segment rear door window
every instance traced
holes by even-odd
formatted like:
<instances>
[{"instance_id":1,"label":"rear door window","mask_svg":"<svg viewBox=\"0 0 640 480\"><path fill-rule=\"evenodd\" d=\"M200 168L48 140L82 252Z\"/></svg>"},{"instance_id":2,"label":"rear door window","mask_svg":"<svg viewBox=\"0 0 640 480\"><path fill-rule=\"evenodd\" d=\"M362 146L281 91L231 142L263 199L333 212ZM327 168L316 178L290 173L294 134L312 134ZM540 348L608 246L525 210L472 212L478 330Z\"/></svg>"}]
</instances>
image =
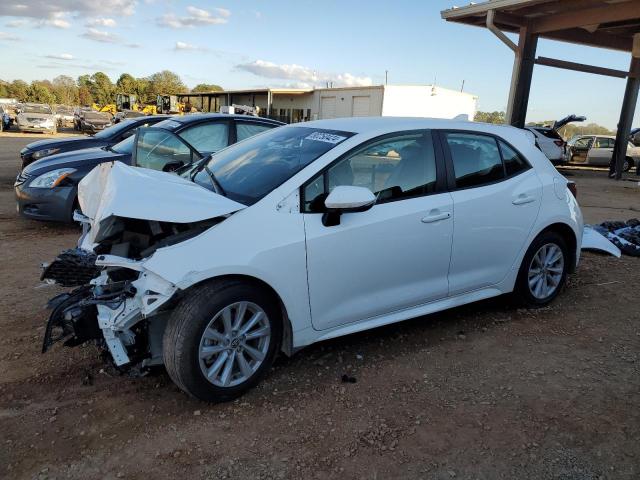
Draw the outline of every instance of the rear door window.
<instances>
[{"instance_id":1,"label":"rear door window","mask_svg":"<svg viewBox=\"0 0 640 480\"><path fill-rule=\"evenodd\" d=\"M502 141L498 141L504 164L506 175L508 177L516 175L530 168L529 163L517 152L510 146Z\"/></svg>"},{"instance_id":2,"label":"rear door window","mask_svg":"<svg viewBox=\"0 0 640 480\"><path fill-rule=\"evenodd\" d=\"M444 134L445 138L452 160L457 188L467 188L481 186L505 179L505 172L497 142L493 137L474 133L467 133L449 132Z\"/></svg>"}]
</instances>

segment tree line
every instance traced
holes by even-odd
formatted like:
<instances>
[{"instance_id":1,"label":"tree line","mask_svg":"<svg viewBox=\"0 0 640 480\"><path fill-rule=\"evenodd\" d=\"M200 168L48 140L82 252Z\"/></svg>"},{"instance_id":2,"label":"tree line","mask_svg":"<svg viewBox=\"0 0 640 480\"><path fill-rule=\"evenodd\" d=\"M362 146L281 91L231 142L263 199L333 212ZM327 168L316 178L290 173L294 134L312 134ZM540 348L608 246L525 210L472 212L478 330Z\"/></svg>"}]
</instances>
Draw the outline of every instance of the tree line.
<instances>
[{"instance_id":1,"label":"tree line","mask_svg":"<svg viewBox=\"0 0 640 480\"><path fill-rule=\"evenodd\" d=\"M168 95L191 92L196 93L222 90L221 86L214 84L200 84L189 90L177 74L168 70L164 70L145 77L137 78L127 73L121 74L115 83L103 72L97 72L91 75L82 75L74 80L71 76L61 75L56 77L52 80L36 80L29 83L22 80L16 80L9 82L0 80L0 98L14 98L21 102L27 102L70 105L90 105L94 103L101 105L111 104L115 102L115 94L136 94L139 103L146 104L155 104L157 94Z\"/></svg>"},{"instance_id":2,"label":"tree line","mask_svg":"<svg viewBox=\"0 0 640 480\"><path fill-rule=\"evenodd\" d=\"M584 124L585 123L570 123L558 129L558 133L565 139L569 139L576 135L615 135L615 132L595 123ZM506 123L506 115L504 111L484 112L478 111L474 117L474 121L487 123L500 124ZM554 120L527 124L528 126L543 125L553 125Z\"/></svg>"}]
</instances>

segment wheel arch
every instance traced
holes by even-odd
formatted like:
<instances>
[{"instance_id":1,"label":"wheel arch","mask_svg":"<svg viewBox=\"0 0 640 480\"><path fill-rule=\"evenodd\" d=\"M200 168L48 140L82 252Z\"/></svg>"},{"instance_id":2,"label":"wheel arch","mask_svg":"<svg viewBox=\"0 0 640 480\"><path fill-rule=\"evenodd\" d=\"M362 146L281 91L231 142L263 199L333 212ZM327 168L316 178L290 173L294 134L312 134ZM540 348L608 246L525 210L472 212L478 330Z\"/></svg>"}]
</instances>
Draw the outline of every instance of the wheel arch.
<instances>
[{"instance_id":1,"label":"wheel arch","mask_svg":"<svg viewBox=\"0 0 640 480\"><path fill-rule=\"evenodd\" d=\"M182 296L199 287L208 283L224 281L235 281L254 285L259 288L267 292L278 305L282 313L282 332L281 351L286 355L290 357L294 354L292 325L285 304L281 297L273 287L265 281L254 276L243 274L225 274L207 278L199 281L182 290Z\"/></svg>"},{"instance_id":2,"label":"wheel arch","mask_svg":"<svg viewBox=\"0 0 640 480\"><path fill-rule=\"evenodd\" d=\"M575 273L577 256L577 237L573 228L566 223L558 222L551 224L540 230L534 239L546 232L554 232L560 235L566 243L569 251L569 273Z\"/></svg>"}]
</instances>

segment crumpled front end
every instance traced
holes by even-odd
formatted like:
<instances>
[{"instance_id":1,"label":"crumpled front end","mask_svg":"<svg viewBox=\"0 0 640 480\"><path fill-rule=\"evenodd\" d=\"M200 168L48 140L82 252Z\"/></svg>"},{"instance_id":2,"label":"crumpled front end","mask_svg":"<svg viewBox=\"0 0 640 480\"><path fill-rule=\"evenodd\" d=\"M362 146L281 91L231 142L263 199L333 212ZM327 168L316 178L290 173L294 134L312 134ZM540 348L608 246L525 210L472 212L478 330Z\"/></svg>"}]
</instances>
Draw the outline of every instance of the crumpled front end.
<instances>
[{"instance_id":1,"label":"crumpled front end","mask_svg":"<svg viewBox=\"0 0 640 480\"><path fill-rule=\"evenodd\" d=\"M112 255L97 255L80 248L64 252L44 269L43 280L74 288L69 292L55 297L48 303L51 313L48 321L43 344L43 352L47 351L55 342L64 341L65 346L75 346L91 340L107 348L116 366L142 363L148 365L161 363L161 337L164 326L159 311L173 296L177 290L175 286L144 268L144 262ZM93 276L87 283L79 284L89 276ZM158 328L150 325L158 320ZM155 340L150 341L151 334Z\"/></svg>"},{"instance_id":2,"label":"crumpled front end","mask_svg":"<svg viewBox=\"0 0 640 480\"><path fill-rule=\"evenodd\" d=\"M91 341L107 348L116 366L131 365L152 365L162 363L162 337L168 314L178 291L176 285L148 269L145 265L157 250L189 240L207 231L244 206L220 196L172 174L130 167L117 162L98 166L80 182L79 201L86 216L77 212L73 218L84 226L77 248L62 252L53 262L44 266L42 280L73 289L49 301L50 314L43 344L43 353L60 340L70 347Z\"/></svg>"}]
</instances>

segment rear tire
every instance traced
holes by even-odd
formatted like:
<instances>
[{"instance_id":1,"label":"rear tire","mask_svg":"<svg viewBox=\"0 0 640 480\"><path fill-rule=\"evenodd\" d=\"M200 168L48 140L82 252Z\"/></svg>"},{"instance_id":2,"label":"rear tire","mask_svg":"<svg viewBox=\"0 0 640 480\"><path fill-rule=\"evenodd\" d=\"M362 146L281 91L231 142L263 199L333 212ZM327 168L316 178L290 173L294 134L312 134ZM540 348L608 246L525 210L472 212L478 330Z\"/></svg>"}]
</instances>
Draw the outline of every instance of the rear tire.
<instances>
[{"instance_id":1,"label":"rear tire","mask_svg":"<svg viewBox=\"0 0 640 480\"><path fill-rule=\"evenodd\" d=\"M562 236L552 230L542 233L532 242L523 259L515 286L514 293L519 301L526 306L535 308L547 305L553 301L562 289L566 280L570 259L568 248Z\"/></svg>"},{"instance_id":2,"label":"rear tire","mask_svg":"<svg viewBox=\"0 0 640 480\"><path fill-rule=\"evenodd\" d=\"M185 297L171 314L163 338L163 356L166 369L173 382L191 396L207 402L223 402L235 399L256 385L269 370L280 347L282 335L282 315L276 301L262 289L249 283L237 280L219 280L198 287Z\"/></svg>"},{"instance_id":3,"label":"rear tire","mask_svg":"<svg viewBox=\"0 0 640 480\"><path fill-rule=\"evenodd\" d=\"M623 172L627 172L632 168L633 164L633 160L628 157L626 158L625 158L623 166Z\"/></svg>"}]
</instances>

